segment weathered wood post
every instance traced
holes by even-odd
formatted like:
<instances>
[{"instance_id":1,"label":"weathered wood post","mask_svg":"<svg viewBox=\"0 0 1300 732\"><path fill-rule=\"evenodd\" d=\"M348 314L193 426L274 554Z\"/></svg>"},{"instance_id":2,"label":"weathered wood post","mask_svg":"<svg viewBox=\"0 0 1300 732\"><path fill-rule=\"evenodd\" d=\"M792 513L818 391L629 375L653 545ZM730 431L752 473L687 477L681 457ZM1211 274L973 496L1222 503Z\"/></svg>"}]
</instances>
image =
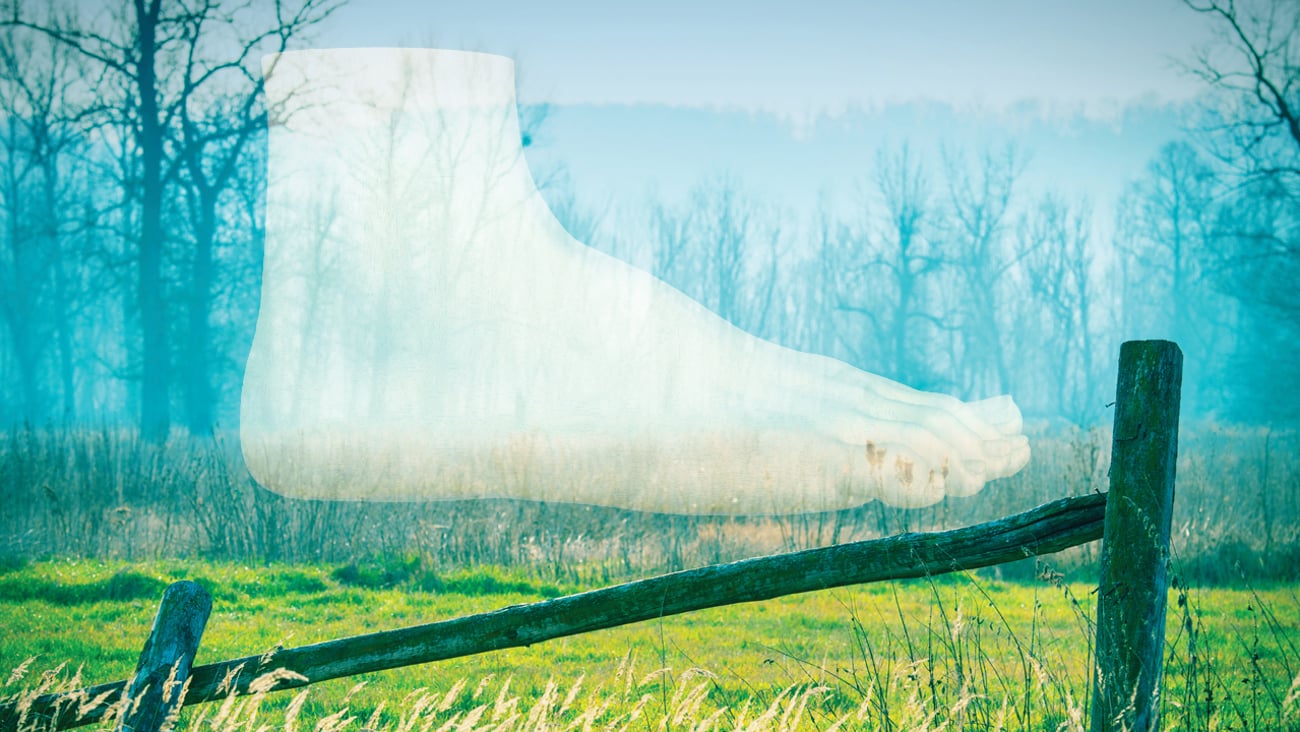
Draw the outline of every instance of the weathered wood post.
<instances>
[{"instance_id":1,"label":"weathered wood post","mask_svg":"<svg viewBox=\"0 0 1300 732\"><path fill-rule=\"evenodd\" d=\"M1167 574L1176 464L1182 354L1176 343L1165 341L1129 341L1121 346L1117 389L1109 492L1105 517L1097 617L1096 662L1091 731L1124 730L1131 732L1154 732L1159 726L1159 700L1167 600Z\"/></svg>"},{"instance_id":2,"label":"weathered wood post","mask_svg":"<svg viewBox=\"0 0 1300 732\"><path fill-rule=\"evenodd\" d=\"M189 676L199 643L212 607L212 600L208 592L195 582L183 581L171 584L164 593L149 636L142 651L135 674L127 689L127 706L118 723L117 732L158 732L170 715L179 710L182 702L182 691Z\"/></svg>"}]
</instances>

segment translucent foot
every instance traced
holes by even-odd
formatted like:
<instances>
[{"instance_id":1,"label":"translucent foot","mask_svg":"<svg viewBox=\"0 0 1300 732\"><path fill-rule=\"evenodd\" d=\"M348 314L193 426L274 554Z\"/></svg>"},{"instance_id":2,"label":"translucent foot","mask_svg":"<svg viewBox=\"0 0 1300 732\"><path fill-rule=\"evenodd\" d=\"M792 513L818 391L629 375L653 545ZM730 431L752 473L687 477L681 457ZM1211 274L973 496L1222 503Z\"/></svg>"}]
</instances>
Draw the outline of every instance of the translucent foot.
<instances>
[{"instance_id":1,"label":"translucent foot","mask_svg":"<svg viewBox=\"0 0 1300 732\"><path fill-rule=\"evenodd\" d=\"M653 276L574 241L554 219L534 186L520 149L511 61L482 54L394 49L286 52L267 61L270 108L298 110L271 128L263 300L242 394L241 443L252 475L272 490L303 497L391 500L496 497L591 503L654 511L700 513L782 513L847 508L877 499L899 506L920 506L979 491L988 481L1017 472L1030 456L1018 409L1008 396L971 403L919 391L829 359L785 349L742 332Z\"/></svg>"}]
</instances>

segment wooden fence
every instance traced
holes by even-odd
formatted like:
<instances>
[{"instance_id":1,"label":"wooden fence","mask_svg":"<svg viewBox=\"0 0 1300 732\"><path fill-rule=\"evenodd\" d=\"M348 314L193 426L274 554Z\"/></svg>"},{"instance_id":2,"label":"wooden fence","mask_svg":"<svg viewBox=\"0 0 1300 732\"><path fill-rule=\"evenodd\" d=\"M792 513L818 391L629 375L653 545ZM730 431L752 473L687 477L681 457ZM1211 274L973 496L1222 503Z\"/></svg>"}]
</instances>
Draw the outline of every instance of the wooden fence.
<instances>
[{"instance_id":1,"label":"wooden fence","mask_svg":"<svg viewBox=\"0 0 1300 732\"><path fill-rule=\"evenodd\" d=\"M182 706L248 693L255 678L263 690L281 690L352 675L482 653L703 609L855 584L927 576L994 565L1057 551L1104 537L1098 598L1096 652L1091 730L1153 730L1158 727L1159 703L1182 357L1177 345L1164 341L1126 342L1121 348L1109 493L1062 499L1000 520L945 532L909 534L715 565L471 616L286 649L190 668L212 605L207 592L193 582L179 582L167 588L133 678L74 691L46 694L21 705L14 699L0 705L0 732L31 728L62 729L93 723L115 713L119 730L153 732Z\"/></svg>"}]
</instances>

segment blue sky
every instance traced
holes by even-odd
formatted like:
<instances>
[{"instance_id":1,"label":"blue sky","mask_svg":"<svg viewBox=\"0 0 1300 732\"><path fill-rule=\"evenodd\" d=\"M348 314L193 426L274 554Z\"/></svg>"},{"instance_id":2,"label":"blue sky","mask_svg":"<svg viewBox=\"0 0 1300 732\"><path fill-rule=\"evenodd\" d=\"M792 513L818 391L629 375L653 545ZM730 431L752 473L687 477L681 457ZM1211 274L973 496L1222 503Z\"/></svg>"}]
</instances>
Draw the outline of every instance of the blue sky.
<instances>
[{"instance_id":1,"label":"blue sky","mask_svg":"<svg viewBox=\"0 0 1300 732\"><path fill-rule=\"evenodd\" d=\"M996 108L1028 98L1069 108L1084 104L1097 114L1142 98L1186 99L1197 87L1170 62L1207 38L1202 20L1175 0L1045 0L813 2L729 1L587 2L352 0L320 30L321 45L418 45L488 51L513 56L519 63L521 99L558 103L680 104L694 106L736 106L795 115L924 99Z\"/></svg>"},{"instance_id":2,"label":"blue sky","mask_svg":"<svg viewBox=\"0 0 1300 732\"><path fill-rule=\"evenodd\" d=\"M1176 0L1039 0L839 2L578 2L352 0L321 28L312 46L402 45L489 51L515 58L521 102L551 104L551 113L529 158L537 174L563 166L583 207L627 211L643 205L650 191L669 199L683 197L693 184L721 175L730 176L760 199L807 213L824 193L847 197L868 178L877 148L907 143L931 157L934 177L940 179L939 148L972 152L1014 141L1029 158L1021 191L1031 197L1048 190L1089 198L1095 213L1094 230L1104 235L1113 219L1113 202L1162 144L1181 134L1179 113L1201 88L1176 62L1210 39L1203 19Z\"/></svg>"}]
</instances>

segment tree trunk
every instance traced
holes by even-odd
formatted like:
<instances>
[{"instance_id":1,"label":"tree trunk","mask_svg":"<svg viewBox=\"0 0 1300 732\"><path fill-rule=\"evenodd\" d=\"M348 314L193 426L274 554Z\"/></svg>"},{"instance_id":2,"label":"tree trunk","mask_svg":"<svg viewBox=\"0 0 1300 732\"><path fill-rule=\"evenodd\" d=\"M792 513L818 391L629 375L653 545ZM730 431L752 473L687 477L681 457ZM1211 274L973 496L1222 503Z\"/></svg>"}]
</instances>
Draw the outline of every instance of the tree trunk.
<instances>
[{"instance_id":1,"label":"tree trunk","mask_svg":"<svg viewBox=\"0 0 1300 732\"><path fill-rule=\"evenodd\" d=\"M21 401L20 419L29 424L38 419L41 409L41 397L37 373L40 341L35 332L35 314L36 289L40 286L31 261L31 243L22 225L23 213L23 177L16 157L17 135L14 120L10 119L8 132L9 138L5 187L5 196L9 202L7 239L12 270L11 289L0 302L4 309L18 371Z\"/></svg>"},{"instance_id":2,"label":"tree trunk","mask_svg":"<svg viewBox=\"0 0 1300 732\"><path fill-rule=\"evenodd\" d=\"M62 419L70 424L76 417L76 384L74 360L71 334L74 327L68 305L68 301L72 296L67 283L67 276L64 270L64 262L60 261L55 265L56 311L57 319L56 336L59 353L58 363L62 398Z\"/></svg>"},{"instance_id":3,"label":"tree trunk","mask_svg":"<svg viewBox=\"0 0 1300 732\"><path fill-rule=\"evenodd\" d=\"M216 193L211 189L202 189L196 193L200 206L195 234L192 275L189 285L188 312L188 327L185 339L185 359L183 363L186 417L187 428L192 435L211 436L213 428L213 392L210 373L209 347L211 338L210 314L214 276L213 250L216 233Z\"/></svg>"},{"instance_id":4,"label":"tree trunk","mask_svg":"<svg viewBox=\"0 0 1300 732\"><path fill-rule=\"evenodd\" d=\"M52 270L54 293L52 308L53 328L57 347L59 380L62 405L61 420L70 421L75 417L75 382L70 332L72 328L69 301L73 296L67 285L66 264L60 235L59 176L59 156L52 149L45 161L43 197L47 251L52 258Z\"/></svg>"},{"instance_id":5,"label":"tree trunk","mask_svg":"<svg viewBox=\"0 0 1300 732\"><path fill-rule=\"evenodd\" d=\"M162 293L163 205L163 173L164 139L159 115L156 71L157 27L160 11L160 0L134 0L138 29L137 37L139 57L136 79L140 108L139 154L142 168L138 260L137 301L142 339L140 405L140 431L145 439L156 442L164 441L170 428L170 358L167 333L167 320Z\"/></svg>"}]
</instances>

